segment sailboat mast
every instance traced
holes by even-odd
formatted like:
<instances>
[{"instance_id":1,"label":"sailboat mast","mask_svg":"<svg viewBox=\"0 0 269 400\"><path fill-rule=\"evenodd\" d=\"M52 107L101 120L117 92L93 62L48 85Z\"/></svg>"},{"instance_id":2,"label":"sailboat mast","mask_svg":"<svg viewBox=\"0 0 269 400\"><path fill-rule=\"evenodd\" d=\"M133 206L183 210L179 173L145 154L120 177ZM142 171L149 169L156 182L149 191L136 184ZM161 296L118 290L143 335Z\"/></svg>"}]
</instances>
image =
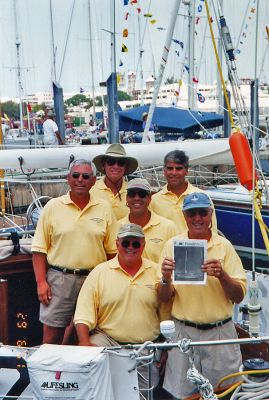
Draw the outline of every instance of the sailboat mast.
<instances>
[{"instance_id":1,"label":"sailboat mast","mask_svg":"<svg viewBox=\"0 0 269 400\"><path fill-rule=\"evenodd\" d=\"M21 76L20 55L20 48L21 44L19 39L18 32L17 15L16 0L13 0L14 17L15 21L15 38L16 36L15 43L16 47L17 67L17 71L18 91L19 101L20 121L20 128L21 132L22 132L24 128L23 124L23 120L22 99L22 90L23 92L22 85Z\"/></svg>"},{"instance_id":2,"label":"sailboat mast","mask_svg":"<svg viewBox=\"0 0 269 400\"><path fill-rule=\"evenodd\" d=\"M52 4L51 0L50 1L50 23L51 31L52 49L52 65L53 67L52 74L53 79L56 83L56 52L54 38L54 30L53 23L52 8Z\"/></svg>"},{"instance_id":3,"label":"sailboat mast","mask_svg":"<svg viewBox=\"0 0 269 400\"><path fill-rule=\"evenodd\" d=\"M195 46L194 42L195 30L195 0L190 0L189 7L188 5L189 10L188 14L189 14L189 63L188 87L188 108L192 110L193 110L195 105L194 102L194 86L193 77L195 76L194 69L194 64Z\"/></svg>"},{"instance_id":4,"label":"sailboat mast","mask_svg":"<svg viewBox=\"0 0 269 400\"><path fill-rule=\"evenodd\" d=\"M111 24L111 32L110 30L111 38L111 71L115 73L116 73L116 42L115 38L116 32L116 25L115 6L115 0L111 0L110 2L110 6Z\"/></svg>"},{"instance_id":5,"label":"sailboat mast","mask_svg":"<svg viewBox=\"0 0 269 400\"><path fill-rule=\"evenodd\" d=\"M94 86L95 80L94 74L93 59L93 52L92 37L92 33L91 14L91 0L88 0L88 4L89 20L89 31L90 49L90 59L91 71L92 89L93 108L93 117L95 121L96 116L95 103L95 84Z\"/></svg>"},{"instance_id":6,"label":"sailboat mast","mask_svg":"<svg viewBox=\"0 0 269 400\"><path fill-rule=\"evenodd\" d=\"M144 85L143 66L143 52L142 45L141 26L141 16L139 12L137 17L138 19L138 27L139 45L139 54L140 72L140 82L141 94L141 98L140 105L143 106L144 104L144 91L143 89Z\"/></svg>"},{"instance_id":7,"label":"sailboat mast","mask_svg":"<svg viewBox=\"0 0 269 400\"><path fill-rule=\"evenodd\" d=\"M175 0L174 5L172 11L170 24L168 28L166 39L164 46L161 62L159 69L158 77L157 77L151 105L150 106L146 123L145 129L143 135L142 142L146 142L147 140L149 129L152 119L153 114L156 104L160 87L164 73L167 61L173 35L174 29L176 22L181 0Z\"/></svg>"}]
</instances>

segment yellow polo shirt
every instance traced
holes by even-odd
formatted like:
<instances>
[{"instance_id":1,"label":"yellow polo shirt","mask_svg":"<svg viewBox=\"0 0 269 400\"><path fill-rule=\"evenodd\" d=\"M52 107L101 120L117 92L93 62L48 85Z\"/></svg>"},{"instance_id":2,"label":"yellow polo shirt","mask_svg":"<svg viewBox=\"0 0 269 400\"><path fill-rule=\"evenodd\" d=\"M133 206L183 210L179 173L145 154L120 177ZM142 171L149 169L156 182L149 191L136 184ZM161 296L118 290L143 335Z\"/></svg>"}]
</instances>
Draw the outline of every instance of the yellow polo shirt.
<instances>
[{"instance_id":1,"label":"yellow polo shirt","mask_svg":"<svg viewBox=\"0 0 269 400\"><path fill-rule=\"evenodd\" d=\"M143 228L145 236L145 246L143 254L143 257L157 263L159 262L160 255L163 248L166 242L171 238L177 234L177 229L174 223L165 218L162 217L151 211L151 217L149 221ZM129 219L129 215L119 221L118 222L118 229L123 225L130 222Z\"/></svg>"},{"instance_id":2,"label":"yellow polo shirt","mask_svg":"<svg viewBox=\"0 0 269 400\"><path fill-rule=\"evenodd\" d=\"M47 255L48 264L75 269L75 268L90 269L107 260L106 254L113 254L117 252L115 244L115 228L116 224L115 217L109 204L107 203L94 200L90 200L87 206L82 210L72 201L69 194L50 200L46 205L43 210L39 219L33 240L32 247L32 252L39 252Z\"/></svg>"},{"instance_id":3,"label":"yellow polo shirt","mask_svg":"<svg viewBox=\"0 0 269 400\"><path fill-rule=\"evenodd\" d=\"M158 192L152 196L152 199L150 205L151 210L152 210L159 215L168 219L174 222L177 227L177 233L181 233L188 228L187 227L184 216L182 210L184 198L188 195L195 192L205 192L200 189L194 186L188 182L187 189L179 196L168 190L166 185ZM212 228L217 232L217 224L216 215L214 209L212 217Z\"/></svg>"},{"instance_id":4,"label":"yellow polo shirt","mask_svg":"<svg viewBox=\"0 0 269 400\"><path fill-rule=\"evenodd\" d=\"M233 302L226 296L218 278L210 276L208 276L206 285L193 285L175 284L175 295L172 308L172 316L177 319L182 320L186 320L201 324L214 322L225 319L232 316L233 312ZM212 238L208 241L207 252L207 259L219 259L223 260L222 268L232 277L240 283L245 293L246 291L246 274L244 270L240 259L230 242L225 238L212 231ZM173 239L188 239L188 234L186 230L184 233L169 240L164 247L160 260L160 264L165 257L173 257Z\"/></svg>"},{"instance_id":5,"label":"yellow polo shirt","mask_svg":"<svg viewBox=\"0 0 269 400\"><path fill-rule=\"evenodd\" d=\"M117 220L122 218L127 215L129 209L126 205L127 185L128 187L127 181L123 180L122 186L118 194L114 195L110 188L107 187L104 181L104 176L102 178L96 181L95 185L91 188L90 193L93 199L100 200L104 200L110 203Z\"/></svg>"},{"instance_id":6,"label":"yellow polo shirt","mask_svg":"<svg viewBox=\"0 0 269 400\"><path fill-rule=\"evenodd\" d=\"M97 266L86 279L82 287L78 299L74 319L75 324L82 323L87 325L90 331L97 327L99 328L118 342L139 343L149 340L157 339L159 332L158 301L155 286L160 277L157 264L143 258L142 265L134 277L128 274L120 265L117 257Z\"/></svg>"}]
</instances>

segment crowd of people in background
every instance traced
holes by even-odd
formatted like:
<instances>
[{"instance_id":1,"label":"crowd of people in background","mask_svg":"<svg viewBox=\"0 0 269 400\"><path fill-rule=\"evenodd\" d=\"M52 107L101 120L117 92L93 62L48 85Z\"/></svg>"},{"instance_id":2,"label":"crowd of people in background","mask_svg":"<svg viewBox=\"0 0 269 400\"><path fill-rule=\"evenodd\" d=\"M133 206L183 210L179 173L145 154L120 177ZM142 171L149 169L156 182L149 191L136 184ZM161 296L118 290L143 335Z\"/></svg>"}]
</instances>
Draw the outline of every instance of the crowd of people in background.
<instances>
[{"instance_id":1,"label":"crowd of people in background","mask_svg":"<svg viewBox=\"0 0 269 400\"><path fill-rule=\"evenodd\" d=\"M137 160L127 154L123 146L119 144L111 144L104 153L97 156L92 160L76 160L71 164L67 178L70 189L68 193L47 203L38 222L32 246L34 271L36 277L38 298L40 302L40 320L43 324L43 343L68 344L70 330L75 332L75 343L84 346L111 346L129 343L136 344L148 341L160 341L160 321L172 318L175 324L175 341L184 337L194 340L236 339L236 332L232 321L233 305L242 301L246 291L246 277L240 260L230 242L217 234L217 222L213 204L207 194L187 181L188 167L188 157L183 151L175 150L166 155L164 161L164 173L167 183L158 193L152 194L149 182L145 179L137 177L127 181L126 177L134 173L138 167ZM180 238L206 241L208 255L200 269L207 274L207 284L202 286L178 284L173 281L175 262L173 251L173 241ZM241 359L239 346L207 346L193 354L199 371L215 385L221 378L229 373L237 372ZM186 372L188 365L188 355L181 353L179 349L169 350L164 380L164 388L177 399L196 393L196 387L186 381ZM164 370L157 362L154 366L154 385L158 384L158 368ZM96 169L104 176L96 181Z\"/></svg>"}]
</instances>

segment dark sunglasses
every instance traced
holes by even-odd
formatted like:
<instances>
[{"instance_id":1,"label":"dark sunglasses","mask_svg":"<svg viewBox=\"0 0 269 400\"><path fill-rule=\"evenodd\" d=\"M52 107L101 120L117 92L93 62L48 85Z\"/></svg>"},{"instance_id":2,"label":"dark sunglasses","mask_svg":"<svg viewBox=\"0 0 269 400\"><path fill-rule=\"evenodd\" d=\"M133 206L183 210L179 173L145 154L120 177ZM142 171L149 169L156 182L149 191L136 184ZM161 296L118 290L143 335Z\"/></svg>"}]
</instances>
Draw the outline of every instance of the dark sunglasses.
<instances>
[{"instance_id":1,"label":"dark sunglasses","mask_svg":"<svg viewBox=\"0 0 269 400\"><path fill-rule=\"evenodd\" d=\"M131 198L135 198L136 194L137 195L141 198L146 198L144 197L149 196L150 193L147 191L142 189L138 190L134 190L130 189L131 190L127 190L127 196Z\"/></svg>"},{"instance_id":2,"label":"dark sunglasses","mask_svg":"<svg viewBox=\"0 0 269 400\"><path fill-rule=\"evenodd\" d=\"M125 166L127 161L126 159L119 159L111 158L107 158L105 161L108 166L112 166L116 164L121 167Z\"/></svg>"},{"instance_id":3,"label":"dark sunglasses","mask_svg":"<svg viewBox=\"0 0 269 400\"><path fill-rule=\"evenodd\" d=\"M86 180L90 179L91 176L92 178L92 174L86 173L73 172L71 176L73 177L71 178L78 179L81 175L83 179Z\"/></svg>"},{"instance_id":4,"label":"dark sunglasses","mask_svg":"<svg viewBox=\"0 0 269 400\"><path fill-rule=\"evenodd\" d=\"M197 215L198 213L200 217L205 217L207 216L209 212L208 209L202 208L200 209L194 209L186 210L185 212L188 218L189 217L193 217Z\"/></svg>"},{"instance_id":5,"label":"dark sunglasses","mask_svg":"<svg viewBox=\"0 0 269 400\"><path fill-rule=\"evenodd\" d=\"M131 246L135 249L139 249L141 247L141 243L139 241L135 240L131 241L132 240L123 240L122 239L121 244L122 247L127 249L130 245L131 243Z\"/></svg>"}]
</instances>

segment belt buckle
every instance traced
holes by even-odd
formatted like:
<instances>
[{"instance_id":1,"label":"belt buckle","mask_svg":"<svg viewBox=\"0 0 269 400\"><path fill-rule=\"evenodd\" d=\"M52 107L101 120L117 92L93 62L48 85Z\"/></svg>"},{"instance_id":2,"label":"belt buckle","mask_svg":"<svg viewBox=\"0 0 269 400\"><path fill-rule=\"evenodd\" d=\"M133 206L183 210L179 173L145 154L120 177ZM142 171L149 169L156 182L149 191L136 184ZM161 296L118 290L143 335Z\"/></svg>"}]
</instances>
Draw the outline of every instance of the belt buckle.
<instances>
[{"instance_id":1,"label":"belt buckle","mask_svg":"<svg viewBox=\"0 0 269 400\"><path fill-rule=\"evenodd\" d=\"M73 270L75 271L73 272L74 274L75 275L80 273L80 269L77 268Z\"/></svg>"}]
</instances>

